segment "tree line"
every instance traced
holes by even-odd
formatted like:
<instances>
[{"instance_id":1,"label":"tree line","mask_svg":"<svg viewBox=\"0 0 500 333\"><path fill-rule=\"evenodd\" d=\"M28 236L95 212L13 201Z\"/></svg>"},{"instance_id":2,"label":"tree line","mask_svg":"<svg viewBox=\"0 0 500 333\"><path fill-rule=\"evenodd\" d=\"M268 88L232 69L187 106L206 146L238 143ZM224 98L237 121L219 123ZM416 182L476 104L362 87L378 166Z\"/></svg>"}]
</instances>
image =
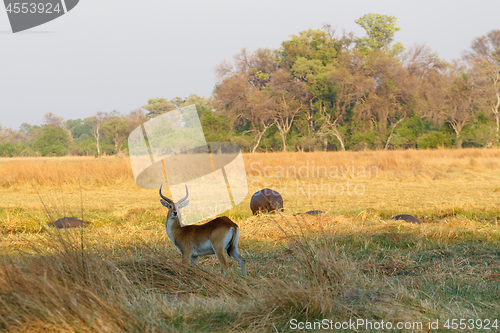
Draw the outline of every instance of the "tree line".
<instances>
[{"instance_id":1,"label":"tree line","mask_svg":"<svg viewBox=\"0 0 500 333\"><path fill-rule=\"evenodd\" d=\"M285 151L391 149L451 147L490 147L499 145L500 69L500 30L494 30L473 40L470 49L464 52L461 58L448 63L425 45L413 45L406 50L401 43L394 43L394 35L399 29L394 16L368 14L355 21L367 32L365 37L357 37L350 33L339 35L328 25L319 30L306 30L283 42L278 50L260 49L254 52L243 51L235 55L233 62L223 62L217 69L220 81L214 91L214 99L221 113L232 121L234 133L233 140L248 151L267 150L281 150Z\"/></svg>"},{"instance_id":2,"label":"tree line","mask_svg":"<svg viewBox=\"0 0 500 333\"><path fill-rule=\"evenodd\" d=\"M213 112L205 106L211 103L210 99L204 98L193 94L186 98L177 97L169 101L163 98L150 99L144 107L132 111L125 115L115 110L108 112L99 111L93 116L82 119L71 120L66 121L52 113L44 114L43 125L31 125L27 123L23 123L18 131L0 126L0 156L4 157L25 156L97 156L116 155L123 156L128 154L128 136L132 131L155 115L173 110L178 107L196 104L200 117L206 124L210 125ZM217 140L217 135L210 137ZM215 126L224 129L224 127Z\"/></svg>"},{"instance_id":3,"label":"tree line","mask_svg":"<svg viewBox=\"0 0 500 333\"><path fill-rule=\"evenodd\" d=\"M219 80L210 99L191 94L188 98L151 98L144 106L125 115L115 112L97 112L95 116L82 119L64 121L51 113L45 115L43 126L24 124L18 130L0 128L0 156L41 156L127 154L127 137L132 130L150 118L186 105L196 104L207 141L228 141L236 143L245 151L313 151L457 147L491 147L500 146L500 30L493 30L473 40L470 47L459 58L447 63L426 45L414 45L406 48L400 43L394 43L395 33L400 30L393 15L367 14L355 21L365 30L366 36L358 37L351 33L338 34L327 24L321 29L303 31L282 42L278 49L261 49L251 52L244 49L233 57L233 61L224 61L215 69Z\"/></svg>"},{"instance_id":4,"label":"tree line","mask_svg":"<svg viewBox=\"0 0 500 333\"><path fill-rule=\"evenodd\" d=\"M132 130L146 120L144 112L139 109L122 116L118 111L106 112L97 112L95 116L82 119L64 121L62 118L50 113L45 114L43 119L44 125L31 125L27 123L23 123L18 131L0 127L0 156L8 157L17 156L46 156L89 155L96 156L125 153L127 146L126 138Z\"/></svg>"}]
</instances>

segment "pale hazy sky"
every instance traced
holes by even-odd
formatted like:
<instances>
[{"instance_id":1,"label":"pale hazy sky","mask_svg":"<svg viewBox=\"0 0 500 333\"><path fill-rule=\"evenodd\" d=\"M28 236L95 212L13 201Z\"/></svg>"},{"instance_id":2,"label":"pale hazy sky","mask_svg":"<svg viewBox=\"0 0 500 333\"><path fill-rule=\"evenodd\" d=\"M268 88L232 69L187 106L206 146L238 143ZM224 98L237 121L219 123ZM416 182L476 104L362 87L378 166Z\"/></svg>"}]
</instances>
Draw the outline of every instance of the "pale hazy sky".
<instances>
[{"instance_id":1,"label":"pale hazy sky","mask_svg":"<svg viewBox=\"0 0 500 333\"><path fill-rule=\"evenodd\" d=\"M365 31L353 22L367 12L397 16L400 29L395 38L407 47L415 43L426 43L446 60L460 57L461 53L470 46L472 39L494 29L500 29L500 0L452 1L437 0L414 1L366 0L360 1L308 0L218 0L180 1L81 0L75 8L58 19L20 33L12 34L5 8L0 8L0 124L5 127L18 128L22 123L41 124L44 113L51 112L66 119L86 118L98 112L116 110L126 113L143 105L152 97L170 98L192 94L210 96L216 81L214 67L225 59L229 60L244 47L250 50L261 48L276 48L291 35L310 28L316 29L327 23L340 30L352 31L360 37Z\"/></svg>"}]
</instances>

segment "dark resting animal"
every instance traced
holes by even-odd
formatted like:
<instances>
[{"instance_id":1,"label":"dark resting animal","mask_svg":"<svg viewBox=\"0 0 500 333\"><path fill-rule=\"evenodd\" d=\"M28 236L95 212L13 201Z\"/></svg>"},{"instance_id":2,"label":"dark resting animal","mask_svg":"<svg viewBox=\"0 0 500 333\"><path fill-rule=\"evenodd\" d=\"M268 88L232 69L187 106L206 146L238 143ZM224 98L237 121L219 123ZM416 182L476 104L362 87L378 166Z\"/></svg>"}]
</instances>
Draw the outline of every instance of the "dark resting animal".
<instances>
[{"instance_id":1,"label":"dark resting animal","mask_svg":"<svg viewBox=\"0 0 500 333\"><path fill-rule=\"evenodd\" d=\"M253 194L252 199L251 197L250 207L252 211L253 215L255 215L261 212L269 212L277 210L283 211L283 199L281 195L277 192L270 189L266 188Z\"/></svg>"},{"instance_id":2,"label":"dark resting animal","mask_svg":"<svg viewBox=\"0 0 500 333\"><path fill-rule=\"evenodd\" d=\"M67 217L63 217L51 223L49 223L49 227L50 226L61 229L70 228L74 228L85 227L89 224L88 223L78 219L74 218Z\"/></svg>"},{"instance_id":3,"label":"dark resting animal","mask_svg":"<svg viewBox=\"0 0 500 333\"><path fill-rule=\"evenodd\" d=\"M308 211L303 214L306 214L314 216L321 214L324 214L325 212L318 210L311 210L313 211Z\"/></svg>"},{"instance_id":4,"label":"dark resting animal","mask_svg":"<svg viewBox=\"0 0 500 333\"><path fill-rule=\"evenodd\" d=\"M402 215L398 215L391 218L394 220L403 220L412 223L417 224L421 224L421 221L417 218L411 215L405 214L400 214Z\"/></svg>"}]
</instances>

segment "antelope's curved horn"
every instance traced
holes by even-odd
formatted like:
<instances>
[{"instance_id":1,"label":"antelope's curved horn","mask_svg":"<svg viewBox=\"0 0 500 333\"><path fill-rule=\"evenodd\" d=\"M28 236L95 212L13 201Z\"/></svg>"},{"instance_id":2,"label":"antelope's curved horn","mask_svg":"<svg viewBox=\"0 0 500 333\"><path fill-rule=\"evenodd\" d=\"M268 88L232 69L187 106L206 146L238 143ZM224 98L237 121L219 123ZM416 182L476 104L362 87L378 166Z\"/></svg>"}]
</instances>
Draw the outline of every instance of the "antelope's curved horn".
<instances>
[{"instance_id":1,"label":"antelope's curved horn","mask_svg":"<svg viewBox=\"0 0 500 333\"><path fill-rule=\"evenodd\" d=\"M171 204L174 204L174 202L170 199L162 195L161 191L162 185L160 187L159 193L161 198L167 202Z\"/></svg>"},{"instance_id":2,"label":"antelope's curved horn","mask_svg":"<svg viewBox=\"0 0 500 333\"><path fill-rule=\"evenodd\" d=\"M182 203L187 199L189 195L187 185L185 185L186 189L186 196L183 198L179 200L177 204L181 204Z\"/></svg>"}]
</instances>

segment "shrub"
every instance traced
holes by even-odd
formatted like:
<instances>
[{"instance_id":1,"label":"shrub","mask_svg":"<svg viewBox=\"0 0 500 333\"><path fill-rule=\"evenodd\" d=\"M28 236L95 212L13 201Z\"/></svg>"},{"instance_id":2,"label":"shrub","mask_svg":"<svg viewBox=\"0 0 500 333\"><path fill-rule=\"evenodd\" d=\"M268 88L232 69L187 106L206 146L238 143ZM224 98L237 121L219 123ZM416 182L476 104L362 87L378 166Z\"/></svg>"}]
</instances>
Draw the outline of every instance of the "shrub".
<instances>
[{"instance_id":1,"label":"shrub","mask_svg":"<svg viewBox=\"0 0 500 333\"><path fill-rule=\"evenodd\" d=\"M15 146L12 144L7 142L7 143L0 144L0 156L3 157L11 157L16 156L17 151Z\"/></svg>"},{"instance_id":2,"label":"shrub","mask_svg":"<svg viewBox=\"0 0 500 333\"><path fill-rule=\"evenodd\" d=\"M90 138L86 140L85 141L78 144L78 150L80 155L94 156L98 155L97 154L96 142L91 138Z\"/></svg>"},{"instance_id":3,"label":"shrub","mask_svg":"<svg viewBox=\"0 0 500 333\"><path fill-rule=\"evenodd\" d=\"M60 128L55 128L48 126L43 128L41 137L37 139L33 145L34 149L41 153L42 156L63 156L69 154L69 146L70 138L67 132Z\"/></svg>"},{"instance_id":4,"label":"shrub","mask_svg":"<svg viewBox=\"0 0 500 333\"><path fill-rule=\"evenodd\" d=\"M417 143L418 149L423 149L443 147L451 147L453 142L452 138L446 133L438 131L431 131L431 132L424 134L418 139Z\"/></svg>"}]
</instances>

